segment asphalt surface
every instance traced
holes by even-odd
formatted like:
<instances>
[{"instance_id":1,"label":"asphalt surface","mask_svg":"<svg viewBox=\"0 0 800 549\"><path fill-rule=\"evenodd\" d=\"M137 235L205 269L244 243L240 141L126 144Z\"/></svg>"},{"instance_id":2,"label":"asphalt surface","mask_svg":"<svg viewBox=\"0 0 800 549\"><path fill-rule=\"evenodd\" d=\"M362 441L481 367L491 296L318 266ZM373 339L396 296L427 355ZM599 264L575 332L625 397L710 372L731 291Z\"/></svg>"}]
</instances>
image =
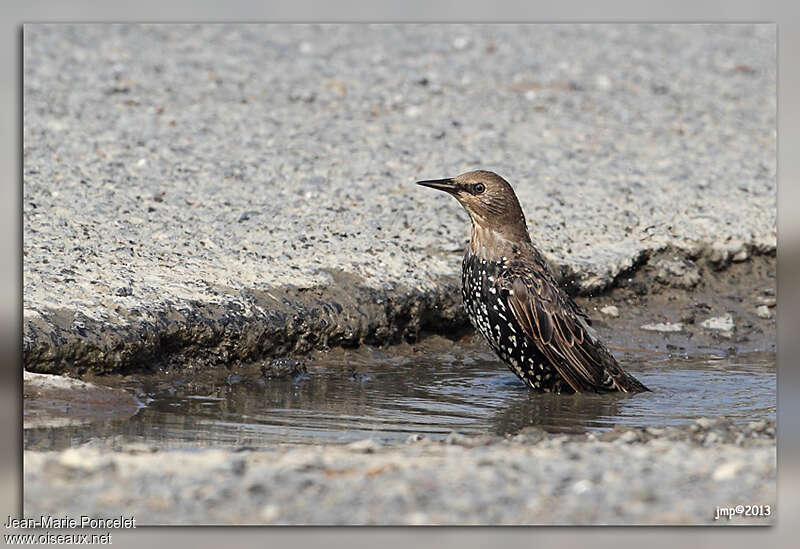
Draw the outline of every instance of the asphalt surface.
<instances>
[{"instance_id":1,"label":"asphalt surface","mask_svg":"<svg viewBox=\"0 0 800 549\"><path fill-rule=\"evenodd\" d=\"M724 263L776 251L776 28L772 25L399 25L146 25L34 25L24 27L24 358L26 369L45 372L108 371L142 366L176 353L211 349L212 361L245 360L332 345L390 341L415 336L422 330L444 331L464 324L457 293L460 255L468 235L467 217L452 198L412 185L415 180L444 177L479 168L499 172L516 188L536 242L579 292L599 292L653 251L667 247L686 257Z\"/></svg>"},{"instance_id":2,"label":"asphalt surface","mask_svg":"<svg viewBox=\"0 0 800 549\"><path fill-rule=\"evenodd\" d=\"M273 445L266 448L214 449L162 451L142 444L119 445L112 440L61 452L25 452L25 516L60 515L100 517L136 516L138 525L169 524L454 524L773 524L776 514L775 420L736 425L702 418L694 424L678 428L617 429L600 435L548 436L534 427L512 438L468 437L454 433L443 443L411 436L405 445L384 447L368 438L348 445ZM719 508L734 508L738 505L757 506L758 513L717 518Z\"/></svg>"}]
</instances>

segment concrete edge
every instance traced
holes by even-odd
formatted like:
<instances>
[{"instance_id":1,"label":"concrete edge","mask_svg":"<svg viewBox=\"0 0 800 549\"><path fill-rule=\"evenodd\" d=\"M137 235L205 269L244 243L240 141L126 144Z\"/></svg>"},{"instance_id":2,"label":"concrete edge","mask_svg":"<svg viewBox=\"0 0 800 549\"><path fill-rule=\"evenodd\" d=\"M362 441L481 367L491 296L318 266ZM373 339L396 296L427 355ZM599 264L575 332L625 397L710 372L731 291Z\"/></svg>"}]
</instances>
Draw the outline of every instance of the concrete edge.
<instances>
[{"instance_id":1,"label":"concrete edge","mask_svg":"<svg viewBox=\"0 0 800 549\"><path fill-rule=\"evenodd\" d=\"M364 344L381 345L416 340L425 333L445 335L463 334L469 330L469 322L461 307L460 282L457 277L444 277L432 292L404 287L387 290L369 288L355 275L331 271L333 282L325 287L298 289L290 286L265 290L220 290L217 303L199 301L163 302L151 310L134 309L120 312L125 323L111 323L90 318L80 311L60 310L41 310L39 316L24 318L23 367L30 372L70 374L125 372L180 365L188 361L199 366L251 363L333 347L352 347ZM642 252L610 277L604 278L578 271L565 265L553 265L568 291L575 295L600 295L613 289L621 279L632 276L655 257L673 255L695 263L706 272L723 271L734 261L744 261L762 255L775 256L776 247L751 245L744 248L746 253L737 255L726 249L706 248L695 252L667 247Z\"/></svg>"}]
</instances>

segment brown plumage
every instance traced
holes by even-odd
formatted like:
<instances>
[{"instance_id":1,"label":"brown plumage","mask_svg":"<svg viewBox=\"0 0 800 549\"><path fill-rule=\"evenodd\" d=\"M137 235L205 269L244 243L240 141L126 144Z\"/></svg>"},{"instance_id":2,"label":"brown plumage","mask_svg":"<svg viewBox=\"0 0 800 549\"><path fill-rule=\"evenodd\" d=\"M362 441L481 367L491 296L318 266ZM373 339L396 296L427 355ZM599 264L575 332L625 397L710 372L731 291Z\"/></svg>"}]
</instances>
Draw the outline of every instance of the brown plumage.
<instances>
[{"instance_id":1,"label":"brown plumage","mask_svg":"<svg viewBox=\"0 0 800 549\"><path fill-rule=\"evenodd\" d=\"M521 207L511 186L499 175L486 171L472 171L451 179L422 181L417 184L448 192L454 196L469 213L472 223L472 236L462 264L462 298L471 321L509 368L534 390L564 392L648 391L644 385L624 371L591 329L589 316L560 288L544 258L532 243Z\"/></svg>"}]
</instances>

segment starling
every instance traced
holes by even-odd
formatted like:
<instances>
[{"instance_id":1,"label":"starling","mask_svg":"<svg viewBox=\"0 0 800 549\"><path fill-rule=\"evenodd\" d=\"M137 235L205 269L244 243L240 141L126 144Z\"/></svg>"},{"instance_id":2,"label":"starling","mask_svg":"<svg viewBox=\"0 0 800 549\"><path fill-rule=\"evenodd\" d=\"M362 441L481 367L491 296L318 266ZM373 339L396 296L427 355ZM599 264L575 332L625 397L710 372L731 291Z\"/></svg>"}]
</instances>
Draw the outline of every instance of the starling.
<instances>
[{"instance_id":1,"label":"starling","mask_svg":"<svg viewBox=\"0 0 800 549\"><path fill-rule=\"evenodd\" d=\"M472 171L450 179L421 181L417 184L447 192L456 198L469 214L472 222L471 239L462 263L462 295L464 306L472 323L507 366L532 389L543 392L641 392L649 389L623 370L592 329L589 317L557 283L547 262L531 241L522 209L512 187L501 177L490 171Z\"/></svg>"}]
</instances>

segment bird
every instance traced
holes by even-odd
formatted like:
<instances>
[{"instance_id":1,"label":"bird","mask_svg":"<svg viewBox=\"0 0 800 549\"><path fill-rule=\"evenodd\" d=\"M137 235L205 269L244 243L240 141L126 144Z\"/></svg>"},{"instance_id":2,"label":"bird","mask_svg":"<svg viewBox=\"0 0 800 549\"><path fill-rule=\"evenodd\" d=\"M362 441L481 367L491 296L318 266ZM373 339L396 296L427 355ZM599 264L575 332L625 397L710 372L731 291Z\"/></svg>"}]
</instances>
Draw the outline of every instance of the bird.
<instances>
[{"instance_id":1,"label":"bird","mask_svg":"<svg viewBox=\"0 0 800 549\"><path fill-rule=\"evenodd\" d=\"M471 237L462 261L462 300L469 319L499 357L529 388L537 392L570 394L575 393L642 392L650 390L621 367L591 326L591 318L558 283L547 261L531 240L525 217L516 194L509 183L494 172L478 170L445 179L418 181L418 185L450 193L465 209L472 221Z\"/></svg>"}]
</instances>

